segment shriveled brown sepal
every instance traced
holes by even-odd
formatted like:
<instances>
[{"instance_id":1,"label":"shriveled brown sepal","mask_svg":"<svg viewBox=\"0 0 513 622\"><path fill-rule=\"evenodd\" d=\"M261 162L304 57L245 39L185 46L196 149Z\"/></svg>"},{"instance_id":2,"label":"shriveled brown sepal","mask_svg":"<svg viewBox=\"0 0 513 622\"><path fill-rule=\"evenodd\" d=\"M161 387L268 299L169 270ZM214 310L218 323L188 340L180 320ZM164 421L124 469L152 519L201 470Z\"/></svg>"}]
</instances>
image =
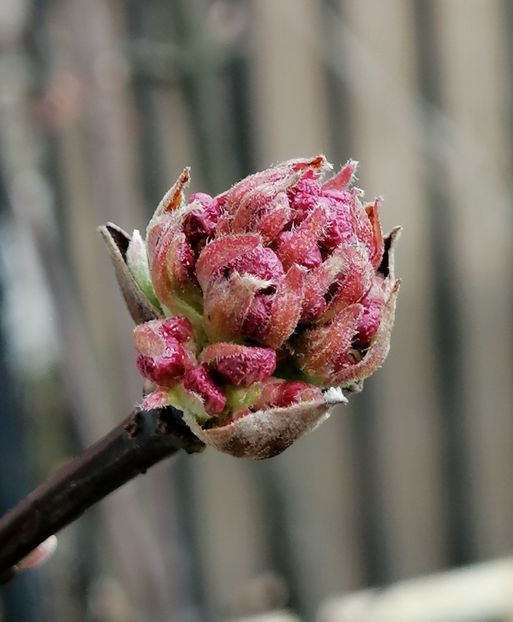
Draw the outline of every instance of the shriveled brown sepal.
<instances>
[{"instance_id":1,"label":"shriveled brown sepal","mask_svg":"<svg viewBox=\"0 0 513 622\"><path fill-rule=\"evenodd\" d=\"M316 400L296 404L283 408L272 408L248 414L224 426L208 429L204 429L199 425L194 417L184 414L184 419L194 434L206 444L232 456L259 460L273 457L281 453L296 441L300 436L312 430L329 417L329 411L330 407L346 402L342 392L332 391L326 393L323 397Z\"/></svg>"}]
</instances>

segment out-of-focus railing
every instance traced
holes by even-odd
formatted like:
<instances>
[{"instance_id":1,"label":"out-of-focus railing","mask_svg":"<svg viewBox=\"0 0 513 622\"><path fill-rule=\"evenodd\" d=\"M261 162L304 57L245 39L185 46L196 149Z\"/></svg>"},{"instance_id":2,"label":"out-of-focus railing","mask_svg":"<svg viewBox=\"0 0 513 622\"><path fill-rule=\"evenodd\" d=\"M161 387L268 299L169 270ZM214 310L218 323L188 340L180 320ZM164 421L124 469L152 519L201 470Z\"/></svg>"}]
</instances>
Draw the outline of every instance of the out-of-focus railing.
<instances>
[{"instance_id":1,"label":"out-of-focus railing","mask_svg":"<svg viewBox=\"0 0 513 622\"><path fill-rule=\"evenodd\" d=\"M52 620L187 620L229 619L285 607L310 620L329 595L348 593L510 553L513 540L513 330L512 122L513 4L499 0L321 0L190 0L125 1L5 0L0 13L0 150L3 251L4 314L13 320L7 329L6 359L18 379L22 430L12 455L27 456L34 482L111 426L138 400L140 383L133 362L129 322L95 228L107 220L142 229L153 208L185 164L192 165L193 189L217 193L241 176L282 159L324 152L337 165L352 157L361 161L360 183L370 197L382 193L384 227L405 226L397 263L403 282L391 352L386 365L344 409L278 459L259 464L240 462L212 452L170 463L116 494L62 537L60 551L41 574L48 597L39 613ZM0 434L8 420L5 401L0 407ZM0 470L13 459L0 454ZM16 602L30 602L21 589Z\"/></svg>"}]
</instances>

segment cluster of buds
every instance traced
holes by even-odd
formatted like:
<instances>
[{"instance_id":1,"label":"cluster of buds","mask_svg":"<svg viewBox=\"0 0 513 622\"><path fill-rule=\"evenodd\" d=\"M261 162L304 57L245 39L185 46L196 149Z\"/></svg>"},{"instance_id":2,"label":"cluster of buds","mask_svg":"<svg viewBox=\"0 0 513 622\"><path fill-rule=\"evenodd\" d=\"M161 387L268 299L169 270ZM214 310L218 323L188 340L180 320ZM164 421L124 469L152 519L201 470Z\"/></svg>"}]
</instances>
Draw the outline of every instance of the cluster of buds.
<instances>
[{"instance_id":1,"label":"cluster of buds","mask_svg":"<svg viewBox=\"0 0 513 622\"><path fill-rule=\"evenodd\" d=\"M145 241L137 231L130 237L111 224L102 230L112 253L125 298L136 323L134 333L138 369L151 385L141 407L150 409L171 405L181 410L185 420L202 441L234 455L263 458L277 454L326 417L331 406L346 401L346 394L360 389L363 381L382 364L388 352L398 287L393 268L393 245L398 229L384 239L379 218L379 200L364 204L362 191L353 186L357 162L350 161L328 180L322 180L331 167L323 156L288 161L248 177L217 197L199 193L186 197L190 169L186 169L162 200L148 226Z\"/></svg>"}]
</instances>

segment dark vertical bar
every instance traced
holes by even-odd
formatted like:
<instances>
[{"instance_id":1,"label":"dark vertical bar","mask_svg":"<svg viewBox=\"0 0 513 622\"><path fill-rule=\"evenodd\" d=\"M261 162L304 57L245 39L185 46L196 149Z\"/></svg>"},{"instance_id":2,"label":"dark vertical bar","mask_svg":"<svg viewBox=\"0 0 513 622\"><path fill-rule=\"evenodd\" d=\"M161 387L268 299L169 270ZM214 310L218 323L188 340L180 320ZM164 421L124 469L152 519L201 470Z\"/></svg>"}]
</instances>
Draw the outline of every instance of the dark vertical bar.
<instances>
[{"instance_id":1,"label":"dark vertical bar","mask_svg":"<svg viewBox=\"0 0 513 622\"><path fill-rule=\"evenodd\" d=\"M352 398L350 410L351 430L357 464L355 469L356 485L359 496L351 501L358 506L358 534L359 546L363 559L363 580L366 585L383 585L390 576L384 537L382 531L383 509L380 503L380 479L376 438L377 398L373 380L366 383L364 392ZM342 163L352 156L356 157L354 139L351 130L351 94L346 86L327 64L325 76L329 101L332 148L336 161ZM324 0L324 39L328 55L340 55L341 33L332 26L341 20L339 0ZM332 19L335 14L338 19Z\"/></svg>"},{"instance_id":2,"label":"dark vertical bar","mask_svg":"<svg viewBox=\"0 0 513 622\"><path fill-rule=\"evenodd\" d=\"M504 39L507 47L507 52L509 75L508 83L510 87L508 95L509 97L509 113L508 117L510 121L510 138L509 145L510 143L511 164L513 167L513 3L509 0L503 0L502 9L504 17L502 24L505 31Z\"/></svg>"},{"instance_id":3,"label":"dark vertical bar","mask_svg":"<svg viewBox=\"0 0 513 622\"><path fill-rule=\"evenodd\" d=\"M351 106L351 94L347 86L336 73L329 63L325 63L325 86L328 96L329 122L331 131L330 136L331 141L329 160L342 163L353 156L354 144L354 138L352 134L350 114ZM323 24L323 38L327 56L336 58L340 56L341 42L341 34L334 26L340 18L339 0L323 0L322 6ZM333 20L333 16L337 16L337 20Z\"/></svg>"},{"instance_id":4,"label":"dark vertical bar","mask_svg":"<svg viewBox=\"0 0 513 622\"><path fill-rule=\"evenodd\" d=\"M223 103L220 98L218 79L219 75L219 64L216 60L216 51L205 28L204 13L188 0L173 0L169 5L171 16L172 35L179 49L182 61L178 67L180 87L182 91L190 121L191 132L201 173L209 192L216 193L225 189L231 182L233 159L225 127L226 118L223 109Z\"/></svg>"},{"instance_id":5,"label":"dark vertical bar","mask_svg":"<svg viewBox=\"0 0 513 622\"><path fill-rule=\"evenodd\" d=\"M214 619L208 597L207 578L205 572L205 566L200 545L199 535L198 513L195 505L196 501L194 475L194 466L188 456L180 456L173 466L171 480L174 491L173 497L176 501L176 522L178 531L181 532L182 547L185 552L183 557L184 565L180 568L182 589L184 590L184 603L186 604L192 618L192 622L207 622Z\"/></svg>"},{"instance_id":6,"label":"dark vertical bar","mask_svg":"<svg viewBox=\"0 0 513 622\"><path fill-rule=\"evenodd\" d=\"M504 17L502 24L505 31L504 39L507 47L507 55L509 75L505 77L509 86L508 99L508 114L507 116L509 124L509 160L510 176L513 170L513 3L509 0L503 0L503 13ZM510 282L510 315L513 319L513 287ZM510 350L513 350L513 333L511 330L508 345ZM509 227L513 225L513 218L510 217ZM511 268L513 272L513 266Z\"/></svg>"},{"instance_id":7,"label":"dark vertical bar","mask_svg":"<svg viewBox=\"0 0 513 622\"><path fill-rule=\"evenodd\" d=\"M76 611L83 611L87 610L90 588L98 576L99 564L97 531L101 523L98 510L95 506L74 528L76 535L75 545L78 553L76 562L73 567L73 576L68 578L67 588L70 592ZM49 37L48 25L51 20L52 3L45 0L34 2L27 30L25 45L32 69L33 92L38 95L44 95L52 70L50 54L51 44ZM53 189L54 208L58 216L56 222L62 227L65 222L65 203L56 136L51 127L42 123L37 126L38 138L44 155L37 164ZM83 431L72 411L72 405L63 401L63 412L52 412L52 417L57 421L56 425L61 429L71 454L80 452L84 447ZM44 266L47 274L52 275L51 256L62 267L64 275L68 273L70 265L65 254L69 249L65 248L61 256L57 247L50 249L44 245L39 248L40 256L49 264ZM50 290L54 289L50 283Z\"/></svg>"},{"instance_id":8,"label":"dark vertical bar","mask_svg":"<svg viewBox=\"0 0 513 622\"><path fill-rule=\"evenodd\" d=\"M9 363L7 338L4 322L4 281L3 266L0 265L0 437L0 515L2 515L16 503L22 494L30 488L27 475L27 458L24 437L24 415L22 405L17 397L15 380ZM44 621L47 617L41 607L41 598L38 571L33 571L20 575L8 585L2 587L0 594L0 618L6 622L17 620L28 622ZM2 169L0 171L0 227L5 223L8 211L7 196Z\"/></svg>"},{"instance_id":9,"label":"dark vertical bar","mask_svg":"<svg viewBox=\"0 0 513 622\"><path fill-rule=\"evenodd\" d=\"M376 433L378 412L377 393L372 379L367 381L363 393L352 398L350 417L357 464L355 471L357 483L358 497L355 501L358 505L359 542L363 557L364 581L366 585L375 586L383 585L389 581L391 576L390 565L383 529L383 508L380 502L381 497L379 464L377 459L378 453Z\"/></svg>"},{"instance_id":10,"label":"dark vertical bar","mask_svg":"<svg viewBox=\"0 0 513 622\"><path fill-rule=\"evenodd\" d=\"M157 124L157 119L152 100L152 85L145 75L144 70L140 71L133 71L132 90L137 115L139 148L139 160L141 168L141 183L148 214L152 213L161 197L163 187L167 189L170 181L164 168L162 137ZM148 32L149 10L147 5L139 0L129 0L125 3L129 36L128 49L142 39L147 38L151 39L152 33ZM168 141L173 137L166 137ZM132 57L132 67L134 62Z\"/></svg>"},{"instance_id":11,"label":"dark vertical bar","mask_svg":"<svg viewBox=\"0 0 513 622\"><path fill-rule=\"evenodd\" d=\"M461 360L462 355L461 346L463 338L457 300L457 280L454 270L453 232L454 228L449 200L445 189L447 185L444 171L438 162L426 156L425 166L425 192L429 202L430 247L433 264L433 321L435 329L436 341L433 346L436 350L441 424L443 465L448 488L448 560L457 565L469 562L473 557L473 544L467 517L470 513L468 471L466 467L464 414L465 408ZM430 141L435 127L434 110L428 106L441 107L441 97L439 75L440 59L438 53L433 3L415 0L414 7L419 74L419 90L427 105L424 109L423 119L425 140Z\"/></svg>"},{"instance_id":12,"label":"dark vertical bar","mask_svg":"<svg viewBox=\"0 0 513 622\"><path fill-rule=\"evenodd\" d=\"M235 157L236 171L235 178L240 178L254 171L255 163L254 152L251 109L248 80L248 63L246 55L236 54L228 59L225 69L225 76L227 85L229 116L232 124L227 128L231 134Z\"/></svg>"},{"instance_id":13,"label":"dark vertical bar","mask_svg":"<svg viewBox=\"0 0 513 622\"><path fill-rule=\"evenodd\" d=\"M291 512L289 511L284 483L277 472L277 466L272 461L263 463L259 466L258 472L262 504L266 509L265 531L267 548L265 552L267 564L284 580L287 590L287 608L298 613L302 618L307 619L308 600L300 588L301 582L301 570L296 563L294 535Z\"/></svg>"}]
</instances>

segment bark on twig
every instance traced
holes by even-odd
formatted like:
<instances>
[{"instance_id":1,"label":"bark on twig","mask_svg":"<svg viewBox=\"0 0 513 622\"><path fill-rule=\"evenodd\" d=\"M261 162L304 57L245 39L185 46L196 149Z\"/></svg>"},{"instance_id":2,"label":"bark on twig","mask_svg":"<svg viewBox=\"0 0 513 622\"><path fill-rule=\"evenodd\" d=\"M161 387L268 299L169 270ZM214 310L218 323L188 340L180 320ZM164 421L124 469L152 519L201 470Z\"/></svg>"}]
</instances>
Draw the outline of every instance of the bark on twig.
<instances>
[{"instance_id":1,"label":"bark on twig","mask_svg":"<svg viewBox=\"0 0 513 622\"><path fill-rule=\"evenodd\" d=\"M44 483L26 497L0 520L0 580L8 580L14 574L13 567L44 540L78 518L84 511L122 485L145 471L156 463L182 449L190 453L201 451L205 445L192 434L181 418L181 413L171 407L146 411L134 410L127 419L82 454L60 469Z\"/></svg>"}]
</instances>

